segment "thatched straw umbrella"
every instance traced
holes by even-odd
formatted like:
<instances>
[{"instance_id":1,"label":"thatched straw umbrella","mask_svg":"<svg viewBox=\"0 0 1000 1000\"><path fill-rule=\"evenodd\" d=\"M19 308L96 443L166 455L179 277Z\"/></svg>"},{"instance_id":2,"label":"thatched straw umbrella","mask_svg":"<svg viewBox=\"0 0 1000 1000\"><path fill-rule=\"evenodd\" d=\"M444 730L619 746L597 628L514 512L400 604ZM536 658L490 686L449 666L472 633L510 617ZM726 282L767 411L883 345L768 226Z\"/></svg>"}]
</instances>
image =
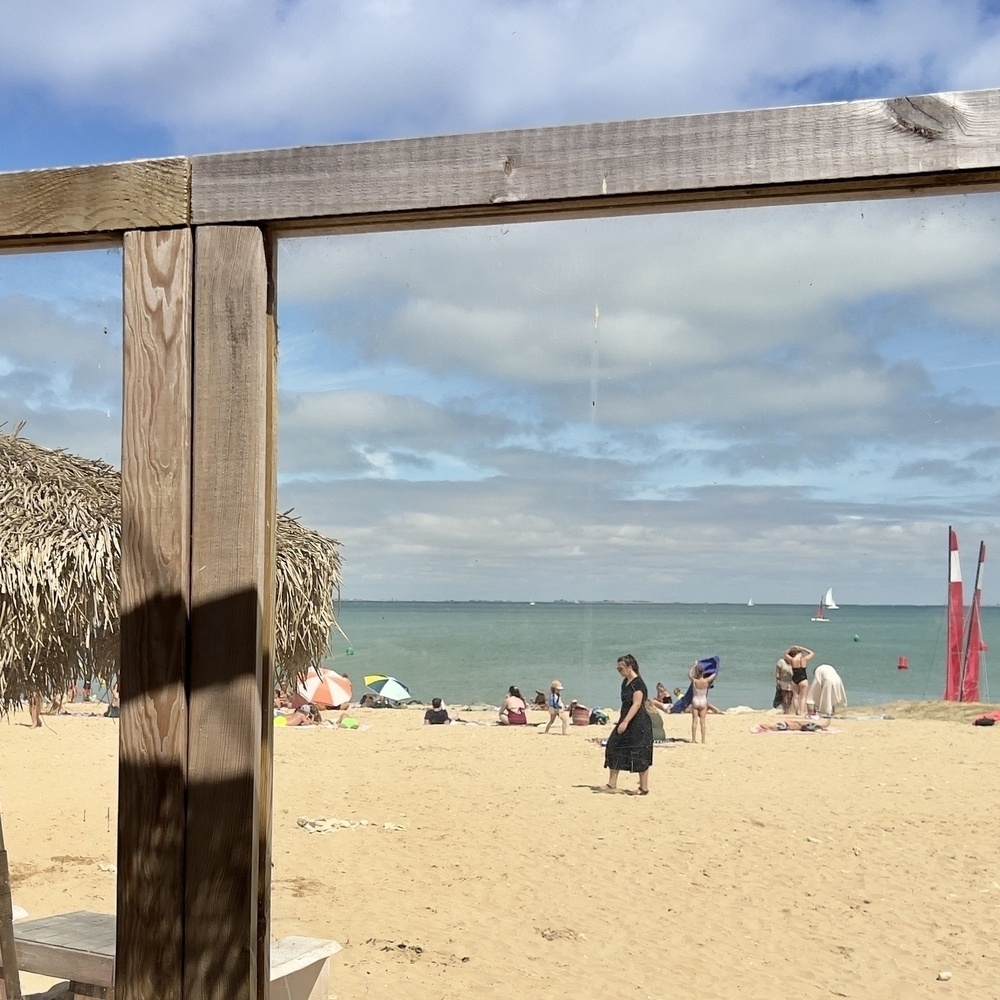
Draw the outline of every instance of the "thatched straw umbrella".
<instances>
[{"instance_id":1,"label":"thatched straw umbrella","mask_svg":"<svg viewBox=\"0 0 1000 1000\"><path fill-rule=\"evenodd\" d=\"M121 484L119 472L107 464L40 447L19 437L20 425L9 434L0 432L0 637L0 715L34 694L55 695L71 687L77 677L93 676L107 685L116 674L119 643ZM338 628L334 612L334 597L339 593L341 560L338 543L306 528L285 514L277 522L276 641L276 676L288 684L328 653L331 629Z\"/></svg>"}]
</instances>

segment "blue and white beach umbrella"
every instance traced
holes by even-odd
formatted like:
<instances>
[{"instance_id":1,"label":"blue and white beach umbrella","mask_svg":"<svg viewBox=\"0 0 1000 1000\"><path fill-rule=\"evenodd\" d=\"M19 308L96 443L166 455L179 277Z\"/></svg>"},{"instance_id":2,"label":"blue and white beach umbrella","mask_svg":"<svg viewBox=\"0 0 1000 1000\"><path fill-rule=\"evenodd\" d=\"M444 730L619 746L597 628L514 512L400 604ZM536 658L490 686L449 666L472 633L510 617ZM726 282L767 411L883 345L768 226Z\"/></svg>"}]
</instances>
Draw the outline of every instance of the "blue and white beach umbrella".
<instances>
[{"instance_id":1,"label":"blue and white beach umbrella","mask_svg":"<svg viewBox=\"0 0 1000 1000\"><path fill-rule=\"evenodd\" d=\"M404 701L413 700L413 697L405 686L395 678L385 675L366 675L364 679L366 686L381 696L391 701Z\"/></svg>"}]
</instances>

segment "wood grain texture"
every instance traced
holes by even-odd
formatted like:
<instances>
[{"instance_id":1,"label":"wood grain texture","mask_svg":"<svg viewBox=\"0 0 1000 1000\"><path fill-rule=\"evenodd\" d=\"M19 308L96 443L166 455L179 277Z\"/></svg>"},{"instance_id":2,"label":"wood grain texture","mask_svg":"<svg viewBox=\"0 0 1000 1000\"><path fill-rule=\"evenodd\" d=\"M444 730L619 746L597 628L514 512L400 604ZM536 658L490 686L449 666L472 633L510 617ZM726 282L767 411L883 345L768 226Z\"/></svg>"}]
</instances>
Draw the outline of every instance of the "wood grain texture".
<instances>
[{"instance_id":1,"label":"wood grain texture","mask_svg":"<svg viewBox=\"0 0 1000 1000\"><path fill-rule=\"evenodd\" d=\"M267 327L267 266L261 230L251 227L209 227L196 230L195 259L193 476L192 483L192 585L185 946L185 996L209 1000L249 1000L258 995L257 958L259 913L260 789L263 664L263 616L266 552L268 342Z\"/></svg>"},{"instance_id":2,"label":"wood grain texture","mask_svg":"<svg viewBox=\"0 0 1000 1000\"><path fill-rule=\"evenodd\" d=\"M12 905L10 871L3 833L2 816L0 816L0 980L6 996L10 1000L20 1000L21 994L18 957L15 946Z\"/></svg>"},{"instance_id":3,"label":"wood grain texture","mask_svg":"<svg viewBox=\"0 0 1000 1000\"><path fill-rule=\"evenodd\" d=\"M0 174L0 246L7 238L40 237L55 238L85 234L110 233L147 228L184 226L188 224L190 167L188 158L173 158Z\"/></svg>"},{"instance_id":4,"label":"wood grain texture","mask_svg":"<svg viewBox=\"0 0 1000 1000\"><path fill-rule=\"evenodd\" d=\"M192 219L197 223L255 220L306 227L347 220L390 223L400 213L408 224L563 214L595 214L677 207L704 207L771 198L799 200L856 194L895 193L991 186L1000 181L1000 91L992 90L635 121L192 157Z\"/></svg>"},{"instance_id":5,"label":"wood grain texture","mask_svg":"<svg viewBox=\"0 0 1000 1000\"><path fill-rule=\"evenodd\" d=\"M191 338L193 243L190 229L127 233L124 237L124 393L123 397L120 718L117 932L119 996L125 1000L149 996L181 998L184 902L185 780L187 745L186 651L190 602Z\"/></svg>"},{"instance_id":6,"label":"wood grain texture","mask_svg":"<svg viewBox=\"0 0 1000 1000\"><path fill-rule=\"evenodd\" d=\"M269 238L265 242L267 276L266 327L267 338L265 415L266 437L265 494L265 555L262 646L261 729L259 787L259 816L257 980L258 996L265 997L272 981L271 968L270 906L271 894L273 789L273 749L274 745L273 700L275 660L277 513L277 332L276 240Z\"/></svg>"}]
</instances>

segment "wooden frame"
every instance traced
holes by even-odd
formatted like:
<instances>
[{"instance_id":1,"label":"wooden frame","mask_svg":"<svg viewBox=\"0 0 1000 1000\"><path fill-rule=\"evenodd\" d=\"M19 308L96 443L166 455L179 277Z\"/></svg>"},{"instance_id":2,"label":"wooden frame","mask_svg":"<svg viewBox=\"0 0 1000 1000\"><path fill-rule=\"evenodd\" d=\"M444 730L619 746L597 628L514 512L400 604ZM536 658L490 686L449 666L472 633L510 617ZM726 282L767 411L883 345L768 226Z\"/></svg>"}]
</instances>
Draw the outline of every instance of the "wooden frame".
<instances>
[{"instance_id":1,"label":"wooden frame","mask_svg":"<svg viewBox=\"0 0 1000 1000\"><path fill-rule=\"evenodd\" d=\"M116 992L121 999L267 996L270 830L270 661L273 630L275 415L274 239L277 235L404 228L781 203L927 195L1000 189L1000 89L676 118L150 161L0 175L0 251L49 248L97 241L124 242L125 382L123 409L122 701Z\"/></svg>"}]
</instances>

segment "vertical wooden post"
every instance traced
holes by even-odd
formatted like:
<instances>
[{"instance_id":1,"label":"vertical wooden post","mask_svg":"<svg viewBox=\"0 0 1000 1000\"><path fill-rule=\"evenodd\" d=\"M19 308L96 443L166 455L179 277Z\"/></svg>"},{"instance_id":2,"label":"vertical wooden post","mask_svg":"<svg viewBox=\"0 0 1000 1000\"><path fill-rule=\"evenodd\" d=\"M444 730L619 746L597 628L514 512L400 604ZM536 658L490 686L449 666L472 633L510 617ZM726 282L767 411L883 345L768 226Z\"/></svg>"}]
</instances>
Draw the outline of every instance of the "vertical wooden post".
<instances>
[{"instance_id":1,"label":"vertical wooden post","mask_svg":"<svg viewBox=\"0 0 1000 1000\"><path fill-rule=\"evenodd\" d=\"M0 965L2 972L0 979L0 997L4 1000L21 1000L21 993L18 964L13 927L13 912L9 868L3 833L2 816L0 814Z\"/></svg>"},{"instance_id":2,"label":"vertical wooden post","mask_svg":"<svg viewBox=\"0 0 1000 1000\"><path fill-rule=\"evenodd\" d=\"M120 728L116 976L117 1000L182 1000L185 839L185 777L187 750L186 654L190 588L190 504L192 237L189 229L124 233L124 367L122 464L121 643L119 673L121 707Z\"/></svg>"},{"instance_id":3,"label":"vertical wooden post","mask_svg":"<svg viewBox=\"0 0 1000 1000\"><path fill-rule=\"evenodd\" d=\"M269 931L260 927L260 846L264 803L261 798L262 710L264 679L263 616L267 562L265 507L271 470L267 431L270 352L268 342L267 265L263 234L257 227L201 227L195 233L192 509L192 610L190 635L188 792L184 958L184 997L200 1000L250 1000L258 995L258 943Z\"/></svg>"},{"instance_id":4,"label":"vertical wooden post","mask_svg":"<svg viewBox=\"0 0 1000 1000\"><path fill-rule=\"evenodd\" d=\"M275 670L276 529L277 505L277 331L276 240L269 236L265 244L267 275L267 358L266 425L268 462L266 468L265 495L265 585L263 616L263 677L261 707L261 749L259 803L258 929L257 953L258 997L268 997L270 988L270 912L273 775L273 693Z\"/></svg>"}]
</instances>

